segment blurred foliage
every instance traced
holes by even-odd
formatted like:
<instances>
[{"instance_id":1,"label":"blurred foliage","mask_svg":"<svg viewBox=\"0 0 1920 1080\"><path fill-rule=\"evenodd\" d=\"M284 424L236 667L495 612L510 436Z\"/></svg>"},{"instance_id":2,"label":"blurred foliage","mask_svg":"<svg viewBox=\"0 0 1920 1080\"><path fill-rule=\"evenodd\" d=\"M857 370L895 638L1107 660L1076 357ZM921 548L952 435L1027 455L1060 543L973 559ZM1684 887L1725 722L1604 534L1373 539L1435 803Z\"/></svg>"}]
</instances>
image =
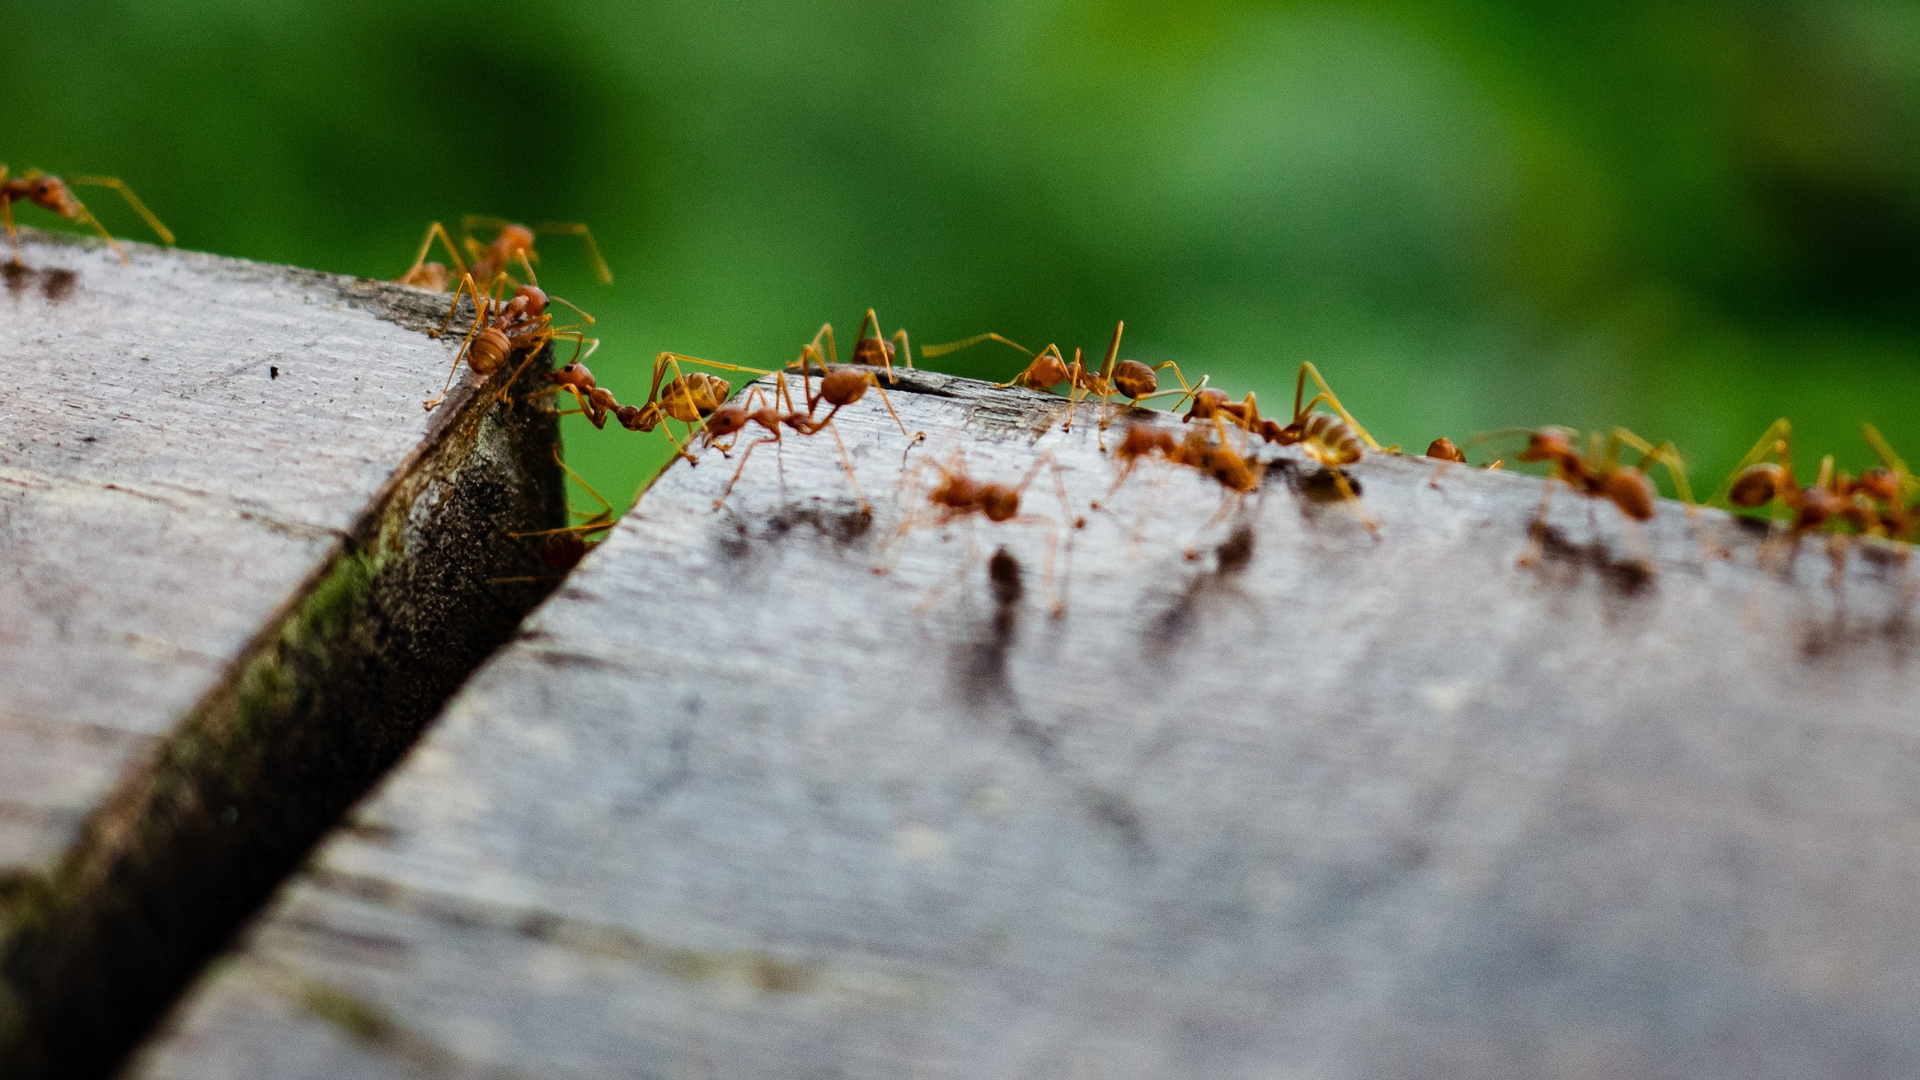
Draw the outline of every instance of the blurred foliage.
<instances>
[{"instance_id":1,"label":"blurred foliage","mask_svg":"<svg viewBox=\"0 0 1920 1080\"><path fill-rule=\"evenodd\" d=\"M600 317L596 373L623 397L643 397L650 358L662 348L768 367L790 359L823 319L849 331L868 304L926 344L993 328L1025 342L1101 347L1116 318L1128 320L1128 356L1169 360L1281 407L1299 360L1314 359L1374 433L1418 451L1433 437L1515 425L1627 426L1680 444L1704 493L1776 414L1794 417L1803 461L1830 449L1854 469L1870 462L1857 425L1871 419L1914 458L1920 451L1920 6L1901 0L1350 2L1089 3L1072 0L682 4L328 3L161 0L138 4L0 2L9 62L0 71L1 158L18 168L124 176L193 248L380 277L404 271L427 223L475 213L591 223L618 278L603 288L563 238L544 245L543 282ZM569 427L570 460L617 502L664 458L658 437ZM1005 379L1019 358L982 347L937 365ZM142 235L130 213L99 196L91 203L118 233Z\"/></svg>"}]
</instances>

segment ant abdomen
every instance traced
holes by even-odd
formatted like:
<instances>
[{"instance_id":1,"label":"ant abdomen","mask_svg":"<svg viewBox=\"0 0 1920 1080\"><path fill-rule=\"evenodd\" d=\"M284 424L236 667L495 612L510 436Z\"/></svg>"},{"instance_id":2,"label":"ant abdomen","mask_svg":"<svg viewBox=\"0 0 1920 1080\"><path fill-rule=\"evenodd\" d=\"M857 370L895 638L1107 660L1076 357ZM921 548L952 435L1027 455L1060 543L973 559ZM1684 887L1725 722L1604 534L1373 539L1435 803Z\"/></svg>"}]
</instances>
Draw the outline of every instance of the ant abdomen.
<instances>
[{"instance_id":1,"label":"ant abdomen","mask_svg":"<svg viewBox=\"0 0 1920 1080\"><path fill-rule=\"evenodd\" d=\"M1636 469L1615 469L1603 476L1602 481L1605 496L1627 516L1638 521L1649 521L1654 515L1656 494L1651 481L1644 473Z\"/></svg>"},{"instance_id":2,"label":"ant abdomen","mask_svg":"<svg viewBox=\"0 0 1920 1080\"><path fill-rule=\"evenodd\" d=\"M829 373L821 379L820 398L832 406L839 407L854 403L862 398L873 377L868 372L840 369ZM867 338L861 342L878 342L879 339Z\"/></svg>"},{"instance_id":3,"label":"ant abdomen","mask_svg":"<svg viewBox=\"0 0 1920 1080\"><path fill-rule=\"evenodd\" d=\"M540 556L547 565L557 570L570 571L581 562L588 550L588 544L577 532L561 531L548 536L540 545Z\"/></svg>"},{"instance_id":4,"label":"ant abdomen","mask_svg":"<svg viewBox=\"0 0 1920 1080\"><path fill-rule=\"evenodd\" d=\"M880 337L862 337L857 340L853 351L852 362L856 364L887 367L891 365L896 351L892 343Z\"/></svg>"},{"instance_id":5,"label":"ant abdomen","mask_svg":"<svg viewBox=\"0 0 1920 1080\"><path fill-rule=\"evenodd\" d=\"M1787 485L1786 471L1780 464L1762 462L1741 471L1732 483L1728 493L1728 500L1732 505L1744 508L1757 508L1770 504Z\"/></svg>"},{"instance_id":6,"label":"ant abdomen","mask_svg":"<svg viewBox=\"0 0 1920 1080\"><path fill-rule=\"evenodd\" d=\"M468 361L473 370L482 375L490 375L506 365L512 351L512 342L505 333L495 327L489 327L475 336L469 347Z\"/></svg>"},{"instance_id":7,"label":"ant abdomen","mask_svg":"<svg viewBox=\"0 0 1920 1080\"><path fill-rule=\"evenodd\" d=\"M1136 401L1154 394L1158 389L1157 377L1151 368L1138 360L1120 360L1111 374L1111 384L1124 396Z\"/></svg>"},{"instance_id":8,"label":"ant abdomen","mask_svg":"<svg viewBox=\"0 0 1920 1080\"><path fill-rule=\"evenodd\" d=\"M1463 463L1467 460L1465 452L1449 438L1442 436L1432 441L1426 451L1425 456L1431 459Z\"/></svg>"},{"instance_id":9,"label":"ant abdomen","mask_svg":"<svg viewBox=\"0 0 1920 1080\"><path fill-rule=\"evenodd\" d=\"M1308 414L1284 430L1287 437L1274 439L1269 435L1269 441L1301 444L1313 458L1328 466L1350 464L1360 460L1364 450L1362 442L1350 427L1338 418L1329 414L1316 412Z\"/></svg>"}]
</instances>

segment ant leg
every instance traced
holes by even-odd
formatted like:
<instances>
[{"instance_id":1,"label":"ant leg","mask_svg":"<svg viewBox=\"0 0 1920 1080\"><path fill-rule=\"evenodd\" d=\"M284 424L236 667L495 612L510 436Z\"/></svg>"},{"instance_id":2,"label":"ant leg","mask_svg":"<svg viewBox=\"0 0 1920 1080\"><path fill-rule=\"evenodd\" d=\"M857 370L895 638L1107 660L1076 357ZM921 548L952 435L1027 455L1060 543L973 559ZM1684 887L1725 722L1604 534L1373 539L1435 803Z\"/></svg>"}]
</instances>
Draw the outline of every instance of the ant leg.
<instances>
[{"instance_id":1,"label":"ant leg","mask_svg":"<svg viewBox=\"0 0 1920 1080\"><path fill-rule=\"evenodd\" d=\"M897 353L904 359L905 366L910 369L914 367L908 335L906 330L902 328L889 338L895 344Z\"/></svg>"},{"instance_id":2,"label":"ant leg","mask_svg":"<svg viewBox=\"0 0 1920 1080\"><path fill-rule=\"evenodd\" d=\"M828 322L823 324L814 336L808 346L803 346L802 354L803 358L810 352L817 360L820 355L820 343L823 337L827 344L827 364L837 364L837 352L832 324Z\"/></svg>"},{"instance_id":3,"label":"ant leg","mask_svg":"<svg viewBox=\"0 0 1920 1080\"><path fill-rule=\"evenodd\" d=\"M891 404L890 400L884 389L876 385L874 388L878 393L886 410L895 421L903 436L909 439L908 450L925 439L925 431L919 431L909 434L905 428L903 422Z\"/></svg>"},{"instance_id":4,"label":"ant leg","mask_svg":"<svg viewBox=\"0 0 1920 1080\"><path fill-rule=\"evenodd\" d=\"M980 558L971 516L966 519L967 537L967 553L959 568L935 585L915 606L914 612L917 616L924 617L944 591L965 578L979 562Z\"/></svg>"},{"instance_id":5,"label":"ant leg","mask_svg":"<svg viewBox=\"0 0 1920 1080\"><path fill-rule=\"evenodd\" d=\"M992 340L1011 347L1032 358L1037 357L1033 351L999 334L990 332L977 335L960 341L927 346L922 349L922 357L929 358L944 355L962 350L985 341ZM1006 387L1014 383L998 384Z\"/></svg>"},{"instance_id":6,"label":"ant leg","mask_svg":"<svg viewBox=\"0 0 1920 1080\"><path fill-rule=\"evenodd\" d=\"M140 215L166 245L175 244L174 236L132 191L130 187L118 178L82 176L68 178L69 183L114 189Z\"/></svg>"},{"instance_id":7,"label":"ant leg","mask_svg":"<svg viewBox=\"0 0 1920 1080\"><path fill-rule=\"evenodd\" d=\"M1296 400L1295 419L1301 415L1300 402L1306 378L1310 375L1319 388L1324 399L1347 424L1360 436L1371 450L1380 451L1381 447L1359 422L1348 412L1311 362L1303 362L1296 378Z\"/></svg>"},{"instance_id":8,"label":"ant leg","mask_svg":"<svg viewBox=\"0 0 1920 1080\"><path fill-rule=\"evenodd\" d=\"M1194 534L1193 538L1183 550L1183 556L1188 561L1197 561L1199 557L1198 544L1200 538L1229 516L1233 508L1245 500L1243 494L1229 490L1224 492L1219 510Z\"/></svg>"},{"instance_id":9,"label":"ant leg","mask_svg":"<svg viewBox=\"0 0 1920 1080\"><path fill-rule=\"evenodd\" d=\"M431 411L443 402L460 365L461 361L466 358L471 343L485 319L486 306L477 305L476 317L454 357L442 390L438 395L423 402L423 408L427 411ZM472 278L466 277L462 281L469 284ZM459 296L457 292L454 303L457 307Z\"/></svg>"},{"instance_id":10,"label":"ant leg","mask_svg":"<svg viewBox=\"0 0 1920 1080\"><path fill-rule=\"evenodd\" d=\"M76 199L74 201L75 219L91 226L121 258L124 264L130 266L130 259L124 250L90 211Z\"/></svg>"},{"instance_id":11,"label":"ant leg","mask_svg":"<svg viewBox=\"0 0 1920 1080\"><path fill-rule=\"evenodd\" d=\"M1342 496L1352 507L1361 524L1365 527L1376 542L1380 540L1377 524L1366 514L1359 500L1359 496L1355 493L1341 470L1336 466L1323 463L1323 467L1327 469Z\"/></svg>"},{"instance_id":12,"label":"ant leg","mask_svg":"<svg viewBox=\"0 0 1920 1080\"><path fill-rule=\"evenodd\" d=\"M751 441L743 453L735 472L726 485L721 496L714 501L713 508L715 512L719 511L742 474L751 454L756 447L765 443L777 443L781 441L779 434L776 430L772 435Z\"/></svg>"},{"instance_id":13,"label":"ant leg","mask_svg":"<svg viewBox=\"0 0 1920 1080\"><path fill-rule=\"evenodd\" d=\"M565 305L586 320L587 325L593 325L597 320L574 303L556 295L549 295L549 301Z\"/></svg>"},{"instance_id":14,"label":"ant leg","mask_svg":"<svg viewBox=\"0 0 1920 1080\"><path fill-rule=\"evenodd\" d=\"M577 223L548 223L541 225L534 230L537 234L556 234L577 235L581 239L596 277L603 284L611 284L613 277L611 271L603 258L591 232L585 224Z\"/></svg>"}]
</instances>

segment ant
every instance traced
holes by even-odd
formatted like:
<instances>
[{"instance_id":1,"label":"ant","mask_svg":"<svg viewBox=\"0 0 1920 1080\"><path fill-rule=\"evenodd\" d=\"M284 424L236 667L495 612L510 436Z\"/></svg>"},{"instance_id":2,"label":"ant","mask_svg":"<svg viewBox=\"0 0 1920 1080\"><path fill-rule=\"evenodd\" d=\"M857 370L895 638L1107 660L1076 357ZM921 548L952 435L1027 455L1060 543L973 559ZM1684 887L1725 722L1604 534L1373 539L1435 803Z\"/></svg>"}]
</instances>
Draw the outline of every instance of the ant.
<instances>
[{"instance_id":1,"label":"ant","mask_svg":"<svg viewBox=\"0 0 1920 1080\"><path fill-rule=\"evenodd\" d=\"M1795 477L1790 456L1791 424L1785 417L1775 420L1729 476L1720 493L1731 506L1742 509L1767 509L1777 502L1789 510L1788 531L1790 542L1809 532L1845 523L1861 534L1885 535L1906 523L1887 519L1904 514L1900 496L1906 485L1896 466L1904 473L1904 466L1869 424L1867 440L1890 466L1871 470L1856 479L1835 470L1832 455L1823 457L1814 482L1802 487ZM1876 499L1891 508L1884 514L1872 504Z\"/></svg>"},{"instance_id":2,"label":"ant","mask_svg":"<svg viewBox=\"0 0 1920 1080\"><path fill-rule=\"evenodd\" d=\"M1062 430L1071 430L1073 408L1080 402L1097 396L1102 403L1097 429L1103 433L1108 424L1108 408L1114 396L1125 397L1134 408L1143 400L1159 395L1157 372L1171 367L1182 388L1182 400L1193 392L1174 360L1151 366L1137 360L1117 358L1125 323L1119 320L1099 370L1088 370L1079 347L1072 362L1067 362L1058 346L1051 343L1038 354L997 333L986 333L956 342L926 347L922 355L932 357L958 351L987 340L1003 343L1032 358L1028 367L1002 386L1017 386L1048 393L1064 383L1069 384L1069 411Z\"/></svg>"},{"instance_id":3,"label":"ant","mask_svg":"<svg viewBox=\"0 0 1920 1080\"><path fill-rule=\"evenodd\" d=\"M598 512L568 511L575 516L587 518L583 523L554 529L506 533L508 537L516 539L539 537L543 538L539 548L540 557L546 565L563 573L573 570L591 549L600 543L615 524L612 504L565 463L556 444L553 449L554 463L601 505ZM528 576L490 579L490 584L510 582L540 580L545 578ZM602 534L597 538L589 539L594 534Z\"/></svg>"},{"instance_id":4,"label":"ant","mask_svg":"<svg viewBox=\"0 0 1920 1080\"><path fill-rule=\"evenodd\" d=\"M1242 451L1230 446L1222 419L1214 417L1214 438L1209 437L1204 427L1187 429L1184 437L1177 438L1172 431L1147 423L1130 424L1120 445L1113 451L1122 463L1115 481L1104 497L1091 505L1097 510L1117 492L1141 459L1158 454L1172 465L1190 468L1213 478L1224 489L1221 509L1199 529L1183 553L1190 562L1199 558L1197 540L1259 488L1266 463L1248 460ZM1134 531L1136 538L1146 516L1145 509Z\"/></svg>"},{"instance_id":5,"label":"ant","mask_svg":"<svg viewBox=\"0 0 1920 1080\"><path fill-rule=\"evenodd\" d=\"M617 421L628 430L646 433L658 428L675 447L675 456L685 458L691 466L698 461L664 424L666 420L678 420L687 426L687 441L692 441L695 425L713 416L731 396L732 386L726 379L701 371L682 373L681 362L758 375L770 374L764 370L717 362L664 351L655 357L649 396L641 407L614 403L610 394L592 385L591 374L585 375L585 388L591 395L592 407L582 400L582 410L597 427L604 426L606 409L610 408ZM568 390L569 371L565 367L547 377L560 385ZM578 401L581 397L581 387L571 387ZM671 379L665 378L668 370L674 372Z\"/></svg>"},{"instance_id":6,"label":"ant","mask_svg":"<svg viewBox=\"0 0 1920 1080\"><path fill-rule=\"evenodd\" d=\"M881 367L888 372L889 382L897 381L891 370L896 358L902 360L906 368L913 369L912 353L907 332L904 328L898 330L889 338L883 336L880 322L875 309L869 308L864 314L858 330L851 363L855 364ZM838 364L832 323L822 325L810 343L802 347L802 358L794 364L802 365L809 357L824 364ZM827 350L823 358L820 345L824 338ZM868 336L869 325L873 335Z\"/></svg>"},{"instance_id":7,"label":"ant","mask_svg":"<svg viewBox=\"0 0 1920 1080\"><path fill-rule=\"evenodd\" d=\"M1591 433L1585 454L1574 448L1580 433L1567 428L1551 426L1533 430L1490 433L1472 440L1477 442L1512 434L1526 434L1529 442L1516 456L1521 462L1547 462L1553 467L1543 486L1543 495L1531 529L1532 543L1516 564L1523 567L1535 565L1542 553L1547 532L1547 513L1556 482L1563 483L1584 497L1609 500L1628 518L1642 522L1653 519L1657 495L1646 469L1656 461L1665 466L1677 491L1692 513L1693 501L1681 459L1671 441L1655 446L1624 428L1616 427L1604 438L1597 432ZM1636 465L1623 465L1617 462L1622 445L1638 451L1643 455Z\"/></svg>"},{"instance_id":8,"label":"ant","mask_svg":"<svg viewBox=\"0 0 1920 1080\"><path fill-rule=\"evenodd\" d=\"M496 296L505 279L499 279L496 289L485 296L475 290L476 317L451 364L447 379L440 394L422 403L429 412L443 402L462 358L483 378L503 368L516 353L527 357L500 390L500 398L505 401L507 389L543 347L559 337L575 341L575 361L581 360L597 349L598 339L587 339L581 328L594 322L592 317L563 298L549 296L535 284L518 285L511 300L502 301ZM565 304L587 320L584 324L555 328L547 309L550 301ZM454 296L455 308L462 293L472 286L472 278L464 278Z\"/></svg>"},{"instance_id":9,"label":"ant","mask_svg":"<svg viewBox=\"0 0 1920 1080\"><path fill-rule=\"evenodd\" d=\"M16 178L9 178L7 165L0 164L0 217L4 223L13 254L13 265L21 265L16 228L12 212L12 202L24 200L56 214L65 219L89 224L130 267L130 260L127 254L61 178L33 169ZM175 243L174 236L120 178L90 177L73 177L72 184L115 189L167 245Z\"/></svg>"},{"instance_id":10,"label":"ant","mask_svg":"<svg viewBox=\"0 0 1920 1080\"><path fill-rule=\"evenodd\" d=\"M865 515L873 511L861 490L834 419L841 409L860 400L870 386L880 391L882 400L904 435L906 429L880 389L873 373L846 366L823 371L816 393L810 369L816 355L808 345L799 361L806 403L804 411L795 408L784 373L779 373L774 403L769 405L763 392L756 387L743 403L726 405L713 412L702 433L703 440L727 456L738 441L738 434L750 424L757 424L767 433L749 444L733 476L713 506L718 511L742 474L753 449L763 443L781 443L783 425L799 434L811 436L824 429L832 433L846 474ZM822 401L831 407L824 417L815 416ZM923 433L913 436L908 448L925 437ZM734 436L724 447L717 440Z\"/></svg>"},{"instance_id":11,"label":"ant","mask_svg":"<svg viewBox=\"0 0 1920 1080\"><path fill-rule=\"evenodd\" d=\"M432 222L414 263L398 282L441 292L462 279L485 283L489 292L498 278L506 277L516 259L532 280L532 262L539 261L534 245L537 234L568 234L581 236L596 277L603 284L611 283L613 277L586 225L575 223L545 224L536 229L497 218L469 214L461 221L466 255L464 259L443 224ZM426 261L436 237L452 258L453 271L444 264ZM495 228L494 239L483 246L472 234L475 228Z\"/></svg>"},{"instance_id":12,"label":"ant","mask_svg":"<svg viewBox=\"0 0 1920 1080\"><path fill-rule=\"evenodd\" d=\"M1296 447L1323 467L1343 499L1352 501L1357 515L1372 536L1379 540L1378 528L1359 506L1357 495L1340 467L1359 461L1366 450L1385 452L1361 424L1346 410L1312 362L1303 362L1297 372L1295 402L1291 419L1286 425L1259 416L1255 395L1251 390L1241 402L1233 402L1224 391L1207 387L1205 378L1190 393L1193 403L1182 422L1211 419L1218 425L1225 422L1260 436L1266 442ZM1305 399L1304 387L1310 376L1320 390L1312 399ZM1322 403L1333 409L1338 416L1312 410Z\"/></svg>"},{"instance_id":13,"label":"ant","mask_svg":"<svg viewBox=\"0 0 1920 1080\"><path fill-rule=\"evenodd\" d=\"M891 542L897 542L924 524L944 525L963 519L968 522L967 557L956 571L934 586L916 606L916 614L924 615L946 589L966 576L980 559L970 522L978 516L993 524L1043 524L1048 531L1048 549L1043 574L1044 587L1053 595L1049 613L1057 619L1067 612L1064 591L1052 592L1061 523L1045 515L1020 513L1022 496L1043 467L1052 467L1063 519L1071 517L1063 476L1051 452L1040 454L1019 481L1013 484L977 480L967 471L964 454L957 449L946 464L928 462L941 476L928 492L921 513L910 510L903 518ZM891 563L874 567L875 574L890 573ZM1071 522L1076 529L1085 523L1083 519Z\"/></svg>"},{"instance_id":14,"label":"ant","mask_svg":"<svg viewBox=\"0 0 1920 1080\"><path fill-rule=\"evenodd\" d=\"M1466 452L1449 438L1442 436L1433 440L1423 456L1441 463L1435 470L1427 483L1430 488L1439 490L1438 480L1448 465L1454 463L1467 464ZM1501 469L1503 460L1497 459L1480 467L1489 471Z\"/></svg>"}]
</instances>

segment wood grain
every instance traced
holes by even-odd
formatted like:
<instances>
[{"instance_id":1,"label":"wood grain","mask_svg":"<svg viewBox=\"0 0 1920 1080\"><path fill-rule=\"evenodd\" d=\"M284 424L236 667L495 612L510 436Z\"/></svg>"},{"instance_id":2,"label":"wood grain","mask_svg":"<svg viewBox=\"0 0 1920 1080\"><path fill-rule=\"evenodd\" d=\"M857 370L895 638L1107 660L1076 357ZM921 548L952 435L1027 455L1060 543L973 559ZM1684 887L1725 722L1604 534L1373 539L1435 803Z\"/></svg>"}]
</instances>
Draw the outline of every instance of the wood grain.
<instances>
[{"instance_id":1,"label":"wood grain","mask_svg":"<svg viewBox=\"0 0 1920 1080\"><path fill-rule=\"evenodd\" d=\"M892 399L927 442L910 453L872 397L842 413L841 429L875 516L861 516L826 435L757 454L723 511L713 505L732 468L716 455L670 468L613 534L458 695L432 731L184 1004L128 1075L144 1078L605 1077L1895 1077L1920 1070L1920 702L1912 566L1893 553L1792 551L1725 517L1664 502L1645 528L1561 493L1540 563L1520 569L1542 481L1377 455L1351 468L1379 541L1294 451L1269 448L1262 489L1235 507L1211 480L1151 462L1117 491L1089 409L1068 433L1059 399L922 375ZM1066 613L1050 617L1047 524L897 527L952 456L982 480L1016 478L1051 454L1085 529L1067 529L1044 465L1022 508L1057 520Z\"/></svg>"},{"instance_id":2,"label":"wood grain","mask_svg":"<svg viewBox=\"0 0 1920 1080\"><path fill-rule=\"evenodd\" d=\"M440 387L455 345L422 332L440 322L445 298L390 285L129 244L131 267L100 247L28 233L0 297L0 698L0 1074L82 1075L107 1063L339 811L401 750L455 684L546 590L539 586L487 587L487 574L528 573L530 553L501 530L552 524L560 513L552 416L494 405L494 388L470 383L432 415L419 404ZM354 696L399 677L409 684L368 708Z\"/></svg>"}]
</instances>

